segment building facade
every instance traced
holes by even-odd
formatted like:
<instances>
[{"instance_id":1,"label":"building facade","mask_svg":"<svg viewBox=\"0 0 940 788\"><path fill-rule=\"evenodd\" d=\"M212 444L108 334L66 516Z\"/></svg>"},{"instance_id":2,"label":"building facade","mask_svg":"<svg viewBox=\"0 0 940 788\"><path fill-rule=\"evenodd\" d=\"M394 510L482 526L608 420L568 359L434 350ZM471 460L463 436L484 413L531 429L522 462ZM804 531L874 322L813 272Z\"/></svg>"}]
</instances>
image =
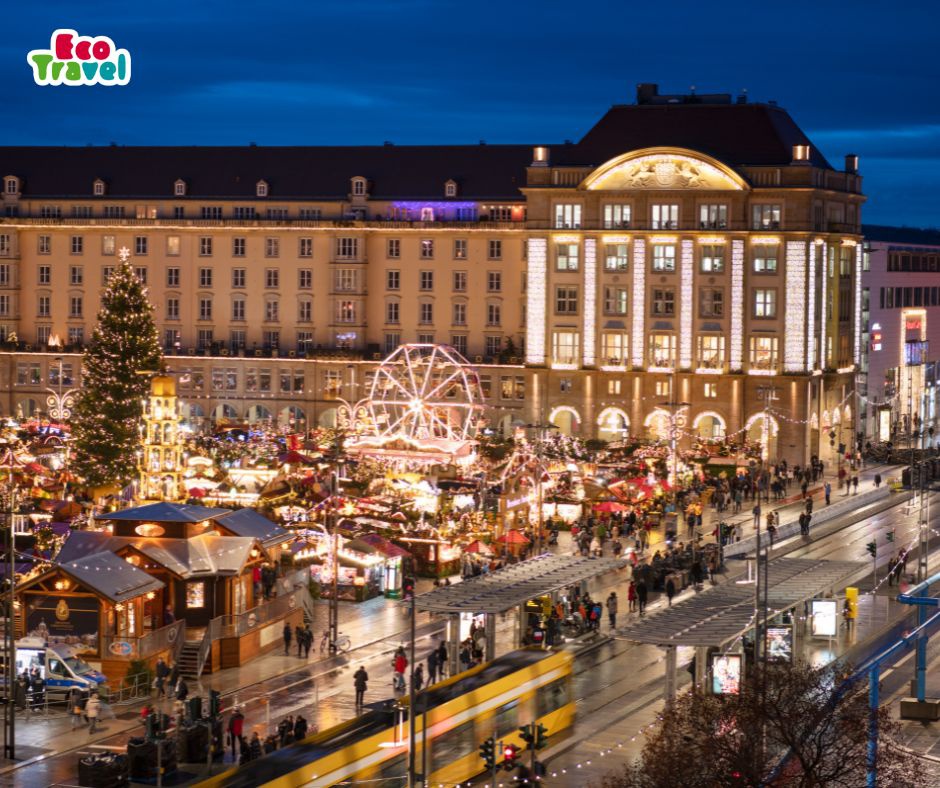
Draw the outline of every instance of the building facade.
<instances>
[{"instance_id":1,"label":"building facade","mask_svg":"<svg viewBox=\"0 0 940 788\"><path fill-rule=\"evenodd\" d=\"M940 232L881 226L865 226L866 251L862 277L863 291L863 342L865 350L860 388L863 408L861 425L868 440L893 442L900 447L908 447L912 431L924 433L919 438L931 442L929 429L940 430L937 420L937 357L940 347Z\"/></svg>"},{"instance_id":2,"label":"building facade","mask_svg":"<svg viewBox=\"0 0 940 788\"><path fill-rule=\"evenodd\" d=\"M123 246L147 285L187 419L272 421L332 425L339 399L353 402L368 395L376 362L402 342L451 344L479 368L491 425L507 430L515 423L551 422L567 433L610 440L664 430L672 411L684 418L682 438L747 436L768 443L769 456L800 462L852 437L855 371L860 358L861 181L853 155L840 172L832 167L782 108L723 96L660 96L653 85L640 85L636 104L615 106L578 142L553 145L183 148L0 148L0 333L8 350L0 378L0 395L9 414L28 416L45 409L46 389L77 384L81 348L93 328L103 285Z\"/></svg>"}]
</instances>

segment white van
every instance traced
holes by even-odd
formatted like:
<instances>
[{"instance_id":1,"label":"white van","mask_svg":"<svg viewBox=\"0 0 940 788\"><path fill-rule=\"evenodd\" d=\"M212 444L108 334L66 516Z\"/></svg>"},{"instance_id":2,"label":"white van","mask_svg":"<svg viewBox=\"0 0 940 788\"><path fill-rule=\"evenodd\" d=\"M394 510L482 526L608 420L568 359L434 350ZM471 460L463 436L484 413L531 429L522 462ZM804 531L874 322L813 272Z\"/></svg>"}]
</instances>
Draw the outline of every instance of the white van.
<instances>
[{"instance_id":1,"label":"white van","mask_svg":"<svg viewBox=\"0 0 940 788\"><path fill-rule=\"evenodd\" d=\"M108 680L106 676L93 668L76 654L75 647L63 645L50 646L38 638L24 638L16 642L16 672L18 676L37 667L46 684L46 692L68 692L73 686L85 691L97 688Z\"/></svg>"}]
</instances>

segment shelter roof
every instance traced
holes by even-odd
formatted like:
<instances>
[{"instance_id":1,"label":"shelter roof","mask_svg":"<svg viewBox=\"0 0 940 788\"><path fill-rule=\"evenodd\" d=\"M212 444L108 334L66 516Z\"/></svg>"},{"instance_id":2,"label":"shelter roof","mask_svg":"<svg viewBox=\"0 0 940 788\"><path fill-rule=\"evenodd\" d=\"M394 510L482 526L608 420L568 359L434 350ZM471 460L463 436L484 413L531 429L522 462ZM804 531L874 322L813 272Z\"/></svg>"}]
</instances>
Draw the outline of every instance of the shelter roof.
<instances>
[{"instance_id":1,"label":"shelter roof","mask_svg":"<svg viewBox=\"0 0 940 788\"><path fill-rule=\"evenodd\" d=\"M215 522L231 532L237 536L257 538L264 546L273 546L290 540L293 535L288 531L251 508L243 508L213 518Z\"/></svg>"},{"instance_id":2,"label":"shelter roof","mask_svg":"<svg viewBox=\"0 0 940 788\"><path fill-rule=\"evenodd\" d=\"M60 569L85 586L102 596L116 603L132 599L152 591L160 590L164 585L161 581L129 563L112 552L102 551L57 566Z\"/></svg>"},{"instance_id":3,"label":"shelter roof","mask_svg":"<svg viewBox=\"0 0 940 788\"><path fill-rule=\"evenodd\" d=\"M115 512L96 516L96 520L109 521L115 520L126 521L179 522L197 523L228 514L231 510L165 502L158 502Z\"/></svg>"}]
</instances>

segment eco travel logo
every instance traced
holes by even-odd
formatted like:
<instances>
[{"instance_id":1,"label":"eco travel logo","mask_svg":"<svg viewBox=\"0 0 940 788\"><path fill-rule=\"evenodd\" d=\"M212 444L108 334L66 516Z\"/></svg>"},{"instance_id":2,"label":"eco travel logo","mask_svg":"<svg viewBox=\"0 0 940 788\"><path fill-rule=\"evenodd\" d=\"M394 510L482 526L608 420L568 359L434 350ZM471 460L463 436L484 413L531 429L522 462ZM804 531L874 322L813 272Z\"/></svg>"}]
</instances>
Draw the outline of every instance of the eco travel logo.
<instances>
[{"instance_id":1,"label":"eco travel logo","mask_svg":"<svg viewBox=\"0 0 940 788\"><path fill-rule=\"evenodd\" d=\"M118 49L108 36L91 37L81 36L74 29L57 29L52 33L49 49L34 49L27 54L27 61L33 70L34 80L39 86L56 85L80 86L101 85L107 86L127 85L131 77L131 57L127 49Z\"/></svg>"}]
</instances>

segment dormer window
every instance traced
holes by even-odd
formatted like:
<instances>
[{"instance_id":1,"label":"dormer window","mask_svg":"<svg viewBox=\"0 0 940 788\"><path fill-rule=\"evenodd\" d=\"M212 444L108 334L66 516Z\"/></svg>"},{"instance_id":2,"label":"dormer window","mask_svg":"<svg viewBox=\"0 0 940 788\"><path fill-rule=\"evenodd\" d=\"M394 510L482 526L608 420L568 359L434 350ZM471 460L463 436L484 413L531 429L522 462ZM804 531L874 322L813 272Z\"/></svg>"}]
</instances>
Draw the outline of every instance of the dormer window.
<instances>
[{"instance_id":1,"label":"dormer window","mask_svg":"<svg viewBox=\"0 0 940 788\"><path fill-rule=\"evenodd\" d=\"M269 187L266 181L261 180L256 183L256 197L267 197L269 192Z\"/></svg>"},{"instance_id":2,"label":"dormer window","mask_svg":"<svg viewBox=\"0 0 940 788\"><path fill-rule=\"evenodd\" d=\"M179 179L174 182L174 195L178 197L186 196L187 192L187 186L185 180Z\"/></svg>"},{"instance_id":3,"label":"dormer window","mask_svg":"<svg viewBox=\"0 0 940 788\"><path fill-rule=\"evenodd\" d=\"M93 196L104 196L106 192L106 186L104 181L100 179L96 179L93 184Z\"/></svg>"},{"instance_id":4,"label":"dormer window","mask_svg":"<svg viewBox=\"0 0 940 788\"><path fill-rule=\"evenodd\" d=\"M457 186L456 182L452 180L445 181L445 197L457 197Z\"/></svg>"},{"instance_id":5,"label":"dormer window","mask_svg":"<svg viewBox=\"0 0 940 788\"><path fill-rule=\"evenodd\" d=\"M15 176L6 176L4 179L4 193L10 195L16 195L20 193L19 179Z\"/></svg>"},{"instance_id":6,"label":"dormer window","mask_svg":"<svg viewBox=\"0 0 940 788\"><path fill-rule=\"evenodd\" d=\"M352 193L353 196L367 196L367 182L365 178L360 176L352 177L351 183Z\"/></svg>"}]
</instances>

